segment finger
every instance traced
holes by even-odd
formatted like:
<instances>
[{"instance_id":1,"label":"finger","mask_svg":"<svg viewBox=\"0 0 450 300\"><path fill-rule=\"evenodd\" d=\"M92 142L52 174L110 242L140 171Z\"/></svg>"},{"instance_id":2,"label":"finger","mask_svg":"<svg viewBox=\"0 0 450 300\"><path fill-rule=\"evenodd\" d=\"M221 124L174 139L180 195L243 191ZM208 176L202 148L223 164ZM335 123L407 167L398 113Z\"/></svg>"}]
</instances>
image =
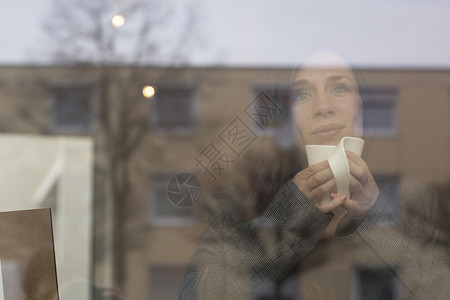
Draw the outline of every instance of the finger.
<instances>
[{"instance_id":1,"label":"finger","mask_svg":"<svg viewBox=\"0 0 450 300\"><path fill-rule=\"evenodd\" d=\"M327 183L330 179L334 179L331 169L327 161L318 163L322 165L314 165L314 168L309 167L301 171L294 177L294 181L302 192L306 193L309 198L311 199L310 195L311 191L323 184ZM313 171L310 169L316 170L320 170L316 172L312 175L308 173Z\"/></svg>"},{"instance_id":2,"label":"finger","mask_svg":"<svg viewBox=\"0 0 450 300\"><path fill-rule=\"evenodd\" d=\"M354 153L348 150L346 150L346 154L348 159L349 164L350 172L364 184L374 179L365 161L357 155Z\"/></svg>"},{"instance_id":3,"label":"finger","mask_svg":"<svg viewBox=\"0 0 450 300\"><path fill-rule=\"evenodd\" d=\"M341 194L336 197L332 198L330 202L323 204L318 205L318 207L322 212L327 213L341 206L347 197L346 196Z\"/></svg>"},{"instance_id":4,"label":"finger","mask_svg":"<svg viewBox=\"0 0 450 300\"><path fill-rule=\"evenodd\" d=\"M315 175L311 177L305 182L308 188L309 192L311 192L315 189L316 189L325 184L329 182L327 181L333 180L334 183L334 177L331 168L327 168L320 171L315 174ZM329 192L328 189L327 192Z\"/></svg>"},{"instance_id":5,"label":"finger","mask_svg":"<svg viewBox=\"0 0 450 300\"><path fill-rule=\"evenodd\" d=\"M354 162L349 160L349 164L350 174L357 178L363 185L365 185L372 181L374 181L374 179L370 171L369 170L366 165L362 167L358 164L354 163Z\"/></svg>"},{"instance_id":6,"label":"finger","mask_svg":"<svg viewBox=\"0 0 450 300\"><path fill-rule=\"evenodd\" d=\"M347 209L348 210L352 208L355 203L352 199L345 197L345 199L343 199L341 206ZM345 194L342 194L330 193L330 198L333 199L337 197L345 196Z\"/></svg>"},{"instance_id":7,"label":"finger","mask_svg":"<svg viewBox=\"0 0 450 300\"><path fill-rule=\"evenodd\" d=\"M362 210L361 206L355 200L351 199L345 199L342 205L347 211L347 216L352 218L355 219L360 219L364 217L367 212L367 210Z\"/></svg>"},{"instance_id":8,"label":"finger","mask_svg":"<svg viewBox=\"0 0 450 300\"><path fill-rule=\"evenodd\" d=\"M330 168L329 164L327 160L314 164L299 172L300 178L305 180L310 178L319 172L324 170L328 168Z\"/></svg>"},{"instance_id":9,"label":"finger","mask_svg":"<svg viewBox=\"0 0 450 300\"><path fill-rule=\"evenodd\" d=\"M350 160L349 159L349 164L350 174L358 179L358 180L363 181L365 176L366 170L364 169L359 165Z\"/></svg>"},{"instance_id":10,"label":"finger","mask_svg":"<svg viewBox=\"0 0 450 300\"><path fill-rule=\"evenodd\" d=\"M346 209L348 210L346 211L350 211L354 208L355 202L354 200L347 198L343 201L342 206Z\"/></svg>"},{"instance_id":11,"label":"finger","mask_svg":"<svg viewBox=\"0 0 450 300\"><path fill-rule=\"evenodd\" d=\"M364 184L357 178L350 174L349 183L349 188L352 195L356 195L360 194L364 192Z\"/></svg>"},{"instance_id":12,"label":"finger","mask_svg":"<svg viewBox=\"0 0 450 300\"><path fill-rule=\"evenodd\" d=\"M348 160L352 161L356 164L360 166L362 168L368 170L368 167L365 161L360 157L353 152L348 150L346 150L346 155L348 159Z\"/></svg>"},{"instance_id":13,"label":"finger","mask_svg":"<svg viewBox=\"0 0 450 300\"><path fill-rule=\"evenodd\" d=\"M365 177L367 177L367 174L365 170L364 170L359 166L352 162L349 162L348 167L349 165L350 171L350 177L352 177L356 179L362 183L365 181Z\"/></svg>"},{"instance_id":14,"label":"finger","mask_svg":"<svg viewBox=\"0 0 450 300\"><path fill-rule=\"evenodd\" d=\"M336 185L334 177L332 176L329 180L314 188L309 192L311 200L312 199L319 199L319 201L322 199L324 195L328 195L331 191L335 189Z\"/></svg>"}]
</instances>

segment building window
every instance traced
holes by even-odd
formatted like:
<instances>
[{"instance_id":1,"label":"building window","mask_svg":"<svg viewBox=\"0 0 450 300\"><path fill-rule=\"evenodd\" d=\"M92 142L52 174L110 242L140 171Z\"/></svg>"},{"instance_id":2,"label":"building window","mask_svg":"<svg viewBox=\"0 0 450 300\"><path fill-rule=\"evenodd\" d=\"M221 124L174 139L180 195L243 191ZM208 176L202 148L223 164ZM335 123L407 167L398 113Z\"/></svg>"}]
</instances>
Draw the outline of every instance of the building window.
<instances>
[{"instance_id":1,"label":"building window","mask_svg":"<svg viewBox=\"0 0 450 300\"><path fill-rule=\"evenodd\" d=\"M177 299L178 290L181 284L184 274L184 266L165 266L159 266L150 268L149 285L150 289L148 299Z\"/></svg>"},{"instance_id":2,"label":"building window","mask_svg":"<svg viewBox=\"0 0 450 300\"><path fill-rule=\"evenodd\" d=\"M400 290L398 280L398 273L396 269L380 268L374 268L364 266L366 267L358 267L355 272L355 285L354 300L375 299L395 300L400 299Z\"/></svg>"},{"instance_id":3,"label":"building window","mask_svg":"<svg viewBox=\"0 0 450 300\"><path fill-rule=\"evenodd\" d=\"M196 220L195 215L195 205L190 207L184 207L173 202L169 199L168 188L169 182L173 176L173 174L169 175L163 175L159 174L151 176L150 183L150 203L149 207L150 211L150 220L152 224L166 226L178 226L195 224ZM188 192L187 188L181 186L180 193Z\"/></svg>"},{"instance_id":4,"label":"building window","mask_svg":"<svg viewBox=\"0 0 450 300\"><path fill-rule=\"evenodd\" d=\"M245 109L246 114L250 117L254 124L253 128L264 134L275 135L279 133L289 122L290 110L290 94L287 86L276 86L272 87L268 86L256 86L253 90L253 98L250 104Z\"/></svg>"},{"instance_id":5,"label":"building window","mask_svg":"<svg viewBox=\"0 0 450 300\"><path fill-rule=\"evenodd\" d=\"M364 134L379 136L391 136L397 134L397 88L390 86L360 86L359 90L363 104Z\"/></svg>"},{"instance_id":6,"label":"building window","mask_svg":"<svg viewBox=\"0 0 450 300\"><path fill-rule=\"evenodd\" d=\"M157 87L155 96L152 102L152 108L151 121L152 127L158 130L181 132L189 132L194 128L195 116L195 108L194 103L195 95L193 87L181 86L176 87L170 86L172 87Z\"/></svg>"},{"instance_id":7,"label":"building window","mask_svg":"<svg viewBox=\"0 0 450 300\"><path fill-rule=\"evenodd\" d=\"M52 112L51 123L52 131L59 133L81 133L89 131L92 129L93 121L93 92L94 90L92 86L88 85L70 85L66 86L58 86L51 88L52 104Z\"/></svg>"}]
</instances>

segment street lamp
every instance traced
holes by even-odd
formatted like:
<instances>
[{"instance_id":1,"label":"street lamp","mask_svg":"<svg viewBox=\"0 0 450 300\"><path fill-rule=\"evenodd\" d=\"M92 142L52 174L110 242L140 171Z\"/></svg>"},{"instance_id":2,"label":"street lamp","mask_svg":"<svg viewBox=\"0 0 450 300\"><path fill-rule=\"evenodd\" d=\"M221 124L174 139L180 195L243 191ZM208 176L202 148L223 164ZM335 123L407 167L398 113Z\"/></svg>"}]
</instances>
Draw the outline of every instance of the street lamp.
<instances>
[{"instance_id":1,"label":"street lamp","mask_svg":"<svg viewBox=\"0 0 450 300\"><path fill-rule=\"evenodd\" d=\"M147 85L148 86L144 86L142 90L142 94L143 94L145 98L153 98L153 97L155 94L155 88L153 86Z\"/></svg>"},{"instance_id":2,"label":"street lamp","mask_svg":"<svg viewBox=\"0 0 450 300\"><path fill-rule=\"evenodd\" d=\"M124 16L120 14L117 14L113 16L111 20L112 26L116 28L119 28L123 26L125 22L125 18Z\"/></svg>"}]
</instances>

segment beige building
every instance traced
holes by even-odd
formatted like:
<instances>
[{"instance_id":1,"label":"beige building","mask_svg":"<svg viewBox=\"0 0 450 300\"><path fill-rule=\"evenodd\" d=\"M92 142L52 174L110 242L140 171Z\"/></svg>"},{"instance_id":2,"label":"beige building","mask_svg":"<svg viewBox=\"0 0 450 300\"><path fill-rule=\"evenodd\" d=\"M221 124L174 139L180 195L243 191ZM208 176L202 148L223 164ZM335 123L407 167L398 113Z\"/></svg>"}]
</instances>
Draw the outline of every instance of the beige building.
<instances>
[{"instance_id":1,"label":"beige building","mask_svg":"<svg viewBox=\"0 0 450 300\"><path fill-rule=\"evenodd\" d=\"M245 167L246 159L255 153L267 151L264 146L271 142L286 148L292 143L290 139L281 135L289 116L289 99L284 92L291 75L290 69L222 67L167 69L150 67L131 69L115 67L105 68L84 67L80 68L58 67L0 66L0 128L2 134L31 135L44 138L49 135L91 138L95 143L95 180L92 191L94 202L90 215L94 221L92 245L91 277L81 279L103 289L122 276L124 299L169 299L175 297L186 263L197 246L197 238L203 227L200 208L205 195L217 187L242 177L241 168ZM407 179L435 186L441 193L441 225L450 231L449 213L450 153L450 70L380 69L362 69L359 73L365 118L366 160L374 176ZM173 176L180 173L194 174L198 181L188 181L202 189L177 190ZM112 272L117 266L117 225L123 230L121 243L122 263L117 276ZM141 92L145 85L156 87L154 98L145 98ZM179 180L188 179L180 174Z\"/></svg>"}]
</instances>

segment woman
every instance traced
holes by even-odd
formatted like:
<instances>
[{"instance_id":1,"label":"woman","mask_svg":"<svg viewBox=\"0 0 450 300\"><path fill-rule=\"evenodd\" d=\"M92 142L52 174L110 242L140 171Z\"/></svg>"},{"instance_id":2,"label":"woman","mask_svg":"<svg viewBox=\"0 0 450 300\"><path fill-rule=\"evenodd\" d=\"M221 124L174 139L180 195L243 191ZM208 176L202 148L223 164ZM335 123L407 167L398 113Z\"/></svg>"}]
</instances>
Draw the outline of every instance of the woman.
<instances>
[{"instance_id":1,"label":"woman","mask_svg":"<svg viewBox=\"0 0 450 300\"><path fill-rule=\"evenodd\" d=\"M417 185L401 183L398 205L416 214L398 217L390 226L380 226L379 222L387 213L397 195L397 188L390 184L377 184L363 159L347 150L350 173L350 198L334 193L335 181L327 160L299 171L281 187L259 216L243 222L238 219L243 192L234 185L217 190L206 200L207 214L207 226L199 239L199 247L187 267L179 295L180 299L295 299L294 292L304 299L348 299L352 297L347 286L353 285L351 278L344 280L341 271L369 265L379 270L379 278L395 278L401 291L400 296L404 298L435 299L450 299L448 283L450 276L448 265L443 263L447 253L436 245L435 236L437 210L435 194ZM354 75L343 59L332 53L320 53L312 56L301 70L294 72L291 88L291 116L295 139L299 152L304 153L304 146L310 144L337 145L344 136L362 137L362 103ZM359 291L370 299L387 298L382 288L381 291ZM300 284L285 288L293 274L298 274ZM324 194L331 198L327 204L321 204Z\"/></svg>"},{"instance_id":2,"label":"woman","mask_svg":"<svg viewBox=\"0 0 450 300\"><path fill-rule=\"evenodd\" d=\"M306 67L298 72L294 78L291 89L292 97L292 117L296 131L296 138L299 148L303 150L305 145L337 145L343 136L362 137L362 103L355 78L343 60L331 53L319 53L310 58ZM364 160L348 150L347 154L350 170L350 187L353 199L346 199L345 195L331 194L331 201L321 206L320 202L324 194L330 194L335 187L334 177L327 161L322 162L301 171L294 177L293 181L302 193L308 198L324 213L334 212L334 217L329 227L339 224L358 224L374 204L380 192ZM330 60L330 67L317 65L327 59ZM345 213L345 218L343 223L339 222Z\"/></svg>"}]
</instances>

